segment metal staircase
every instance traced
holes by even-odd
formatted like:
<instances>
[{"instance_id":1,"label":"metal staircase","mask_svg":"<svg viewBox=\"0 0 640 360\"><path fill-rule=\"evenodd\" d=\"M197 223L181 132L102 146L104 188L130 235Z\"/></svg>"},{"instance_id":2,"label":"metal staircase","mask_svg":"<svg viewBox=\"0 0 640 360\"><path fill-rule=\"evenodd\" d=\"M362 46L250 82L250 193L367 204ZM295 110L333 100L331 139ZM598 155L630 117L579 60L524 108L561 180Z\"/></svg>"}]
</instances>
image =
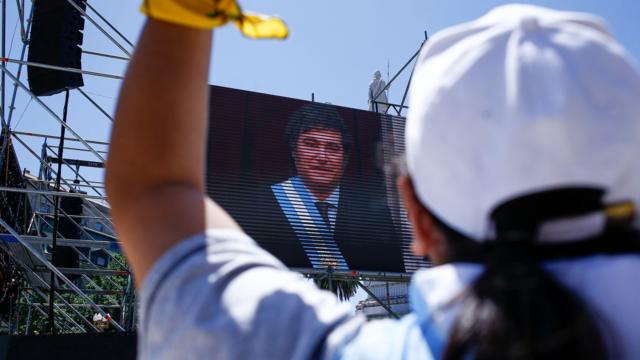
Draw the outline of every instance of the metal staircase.
<instances>
[{"instance_id":1,"label":"metal staircase","mask_svg":"<svg viewBox=\"0 0 640 360\"><path fill-rule=\"evenodd\" d=\"M24 172L19 187L5 190L4 195L12 192L21 194L19 202L27 203L21 207L28 209L29 218L20 229L10 225L11 221L3 214L0 224L4 229L0 235L0 246L20 269L21 276L18 294L12 305L11 323L7 330L12 333L29 333L32 319L46 315L48 319L52 308L55 325L60 332L76 332L101 331L92 321L93 315L98 313L105 317L109 314L110 330L125 331L133 329L135 301L131 274L120 253L107 207L101 197L87 195L77 191L81 182L76 180L76 184L69 184L55 192L49 179L34 177ZM59 231L57 235L57 252L64 248L77 259L77 266L65 267L52 264L52 235L53 224L56 220L52 211L56 203L56 197L73 197L82 202L81 214L69 214L60 208L58 221L66 220L79 236L75 238L66 237ZM17 207L16 204L9 204L8 208ZM90 186L95 188L97 184L84 184ZM39 173L46 174L46 170Z\"/></svg>"}]
</instances>

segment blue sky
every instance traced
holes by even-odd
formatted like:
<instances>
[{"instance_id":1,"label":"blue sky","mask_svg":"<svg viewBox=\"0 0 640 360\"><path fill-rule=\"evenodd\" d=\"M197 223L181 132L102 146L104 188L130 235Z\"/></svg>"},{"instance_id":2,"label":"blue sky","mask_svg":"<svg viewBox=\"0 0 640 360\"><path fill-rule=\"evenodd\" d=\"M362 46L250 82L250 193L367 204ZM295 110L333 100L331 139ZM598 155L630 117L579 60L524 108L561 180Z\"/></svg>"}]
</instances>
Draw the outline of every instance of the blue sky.
<instances>
[{"instance_id":1,"label":"blue sky","mask_svg":"<svg viewBox=\"0 0 640 360\"><path fill-rule=\"evenodd\" d=\"M247 8L281 14L291 27L291 38L283 44L270 42L256 43L245 41L232 29L224 29L218 33L211 77L212 83L299 98L309 98L311 92L316 92L316 99L353 107L362 107L366 105L367 85L375 68L386 74L387 60L390 64L391 75L404 64L419 46L425 30L431 33L460 22L471 20L506 1L449 0L445 1L382 1L378 0L356 1L284 1L244 1ZM607 19L622 42L637 56L640 52L637 36L640 32L640 24L635 18L640 12L640 3L631 1L535 1L531 3L559 8L594 12ZM405 82L401 81L391 90L392 98L399 102Z\"/></svg>"},{"instance_id":2,"label":"blue sky","mask_svg":"<svg viewBox=\"0 0 640 360\"><path fill-rule=\"evenodd\" d=\"M214 42L214 51L209 82L213 84L309 100L313 92L317 101L358 108L366 108L367 87L374 71L379 68L386 78L388 66L391 77L419 47L426 30L431 34L446 27L476 18L496 6L508 2L493 0L408 1L355 0L343 1L278 0L270 1L245 0L240 3L245 9L279 15L289 24L291 35L287 41L254 41L243 38L232 25L216 31ZM529 1L533 3L556 8L592 12L606 19L614 33L636 58L640 57L640 23L636 20L640 11L640 2L628 0L568 0L564 1ZM138 37L145 18L137 10L139 2L129 0L93 0L89 3L133 42ZM107 140L111 123L74 90L71 94L69 124L86 139ZM18 130L54 134L59 133L59 126L23 92L19 90L11 126ZM118 80L85 76L85 90L109 113L113 112L120 84ZM118 55L125 55L91 24L86 22L84 49ZM84 55L83 69L120 75L124 73L126 62ZM14 2L9 1L7 23L9 58L19 58L21 45ZM393 84L390 93L392 102L400 102L407 79L408 71ZM23 167L36 171L38 165L24 148L17 147ZM63 94L42 99L55 111L61 114ZM69 157L93 158L85 153L68 151ZM43 139L30 139L29 145L39 149ZM82 169L96 180L101 176L99 172ZM10 81L7 85L7 101L11 100L12 86ZM15 65L9 65L14 74L17 70ZM176 62L175 67L183 66Z\"/></svg>"}]
</instances>

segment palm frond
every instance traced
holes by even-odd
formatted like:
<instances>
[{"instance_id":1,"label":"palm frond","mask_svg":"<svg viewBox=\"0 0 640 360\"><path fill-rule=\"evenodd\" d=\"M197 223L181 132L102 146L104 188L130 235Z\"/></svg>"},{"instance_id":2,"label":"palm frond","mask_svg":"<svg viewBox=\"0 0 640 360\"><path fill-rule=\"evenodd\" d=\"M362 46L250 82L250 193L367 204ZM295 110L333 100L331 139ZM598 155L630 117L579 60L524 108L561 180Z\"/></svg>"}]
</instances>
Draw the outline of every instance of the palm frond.
<instances>
[{"instance_id":1,"label":"palm frond","mask_svg":"<svg viewBox=\"0 0 640 360\"><path fill-rule=\"evenodd\" d=\"M315 278L314 282L320 289L329 290L333 292L341 301L347 301L356 294L358 287L357 281L351 280L332 280L332 289L330 289L329 284L329 280L326 276L321 278Z\"/></svg>"}]
</instances>

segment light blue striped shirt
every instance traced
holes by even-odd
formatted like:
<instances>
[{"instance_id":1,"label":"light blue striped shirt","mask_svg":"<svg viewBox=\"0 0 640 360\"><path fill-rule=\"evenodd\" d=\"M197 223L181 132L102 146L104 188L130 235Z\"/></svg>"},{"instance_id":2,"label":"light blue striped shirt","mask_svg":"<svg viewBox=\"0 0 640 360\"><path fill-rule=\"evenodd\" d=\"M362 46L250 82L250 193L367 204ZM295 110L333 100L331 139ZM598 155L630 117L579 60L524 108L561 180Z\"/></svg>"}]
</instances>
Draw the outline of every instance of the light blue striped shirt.
<instances>
[{"instance_id":1,"label":"light blue striped shirt","mask_svg":"<svg viewBox=\"0 0 640 360\"><path fill-rule=\"evenodd\" d=\"M225 360L262 359L327 359L420 360L439 359L445 347L450 327L460 307L454 301L482 271L482 266L475 264L450 264L419 271L414 274L410 288L411 313L399 320L383 320L368 322L361 316L354 316L348 304L339 302L333 294L320 290L299 274L288 271L277 259L262 249L248 236L238 230L210 230L177 244L158 260L149 272L141 290L138 335L138 359L214 359ZM640 255L594 256L576 260L554 261L544 267L579 296L595 313L604 334L616 340L607 344L615 348L615 359L626 360L637 359L640 352L640 310L636 304L640 294L640 283L635 278L640 271Z\"/></svg>"}]
</instances>

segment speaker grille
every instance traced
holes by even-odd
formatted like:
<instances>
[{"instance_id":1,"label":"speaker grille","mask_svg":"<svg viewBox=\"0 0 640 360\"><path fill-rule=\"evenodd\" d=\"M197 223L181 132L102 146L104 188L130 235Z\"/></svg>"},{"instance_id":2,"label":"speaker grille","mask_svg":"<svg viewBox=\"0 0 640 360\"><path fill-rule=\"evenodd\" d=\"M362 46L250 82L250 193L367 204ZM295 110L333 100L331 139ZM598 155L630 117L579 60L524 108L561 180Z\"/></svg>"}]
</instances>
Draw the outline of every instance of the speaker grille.
<instances>
[{"instance_id":1,"label":"speaker grille","mask_svg":"<svg viewBox=\"0 0 640 360\"><path fill-rule=\"evenodd\" d=\"M34 13L29 46L28 60L31 62L57 66L81 69L81 46L83 41L84 17L66 0L35 0L34 5ZM84 86L82 74L49 69L33 66L28 66L28 78L30 90L39 96L52 95L68 89ZM85 3L81 0L71 0L82 9L86 9Z\"/></svg>"}]
</instances>

